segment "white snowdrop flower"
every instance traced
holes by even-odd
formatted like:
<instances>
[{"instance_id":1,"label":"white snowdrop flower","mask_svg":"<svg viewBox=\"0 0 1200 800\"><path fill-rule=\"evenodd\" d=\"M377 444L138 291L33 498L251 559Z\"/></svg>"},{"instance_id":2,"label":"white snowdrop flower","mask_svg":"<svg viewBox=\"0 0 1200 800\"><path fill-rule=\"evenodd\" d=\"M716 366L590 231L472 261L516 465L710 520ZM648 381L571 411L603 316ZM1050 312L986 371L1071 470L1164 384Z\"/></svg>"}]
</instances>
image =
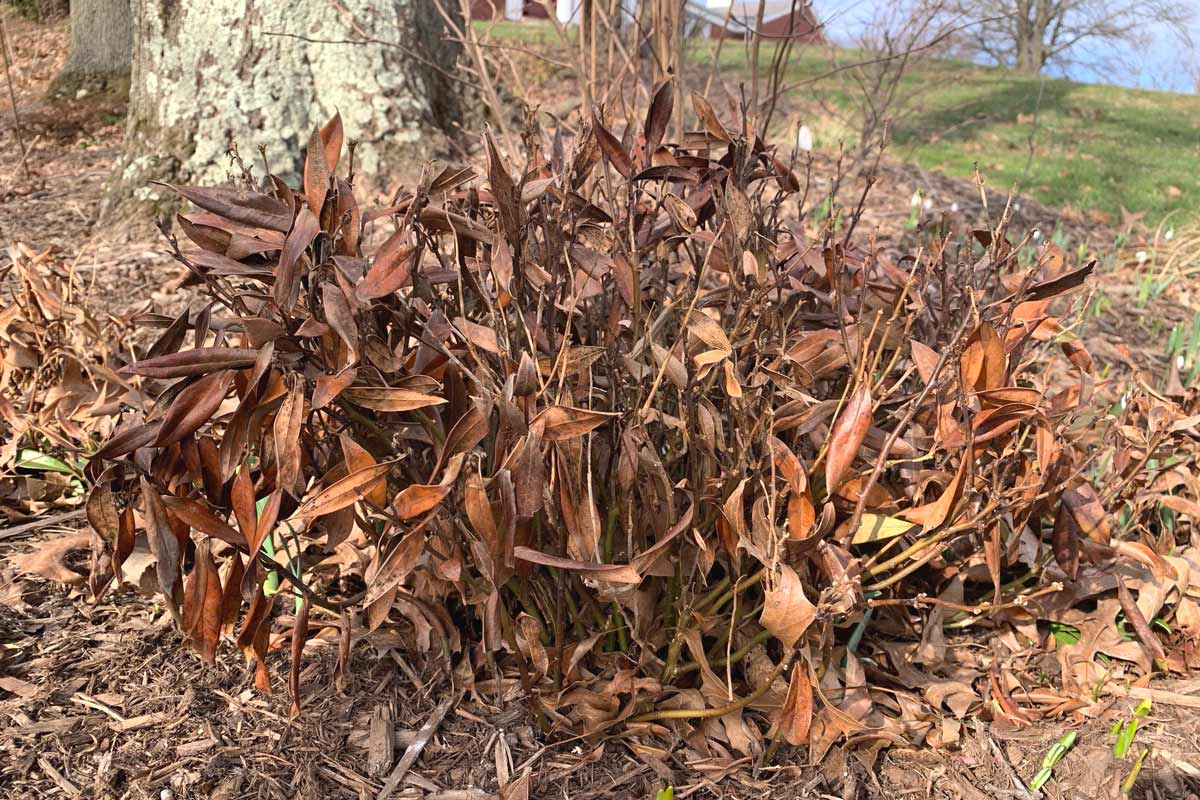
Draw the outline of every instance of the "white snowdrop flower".
<instances>
[{"instance_id":1,"label":"white snowdrop flower","mask_svg":"<svg viewBox=\"0 0 1200 800\"><path fill-rule=\"evenodd\" d=\"M804 152L810 152L813 148L813 134L811 129L806 125L801 125L798 130L797 143L798 149Z\"/></svg>"},{"instance_id":2,"label":"white snowdrop flower","mask_svg":"<svg viewBox=\"0 0 1200 800\"><path fill-rule=\"evenodd\" d=\"M1121 396L1120 400L1120 404L1122 411L1126 410L1128 401L1128 393L1126 393Z\"/></svg>"},{"instance_id":3,"label":"white snowdrop flower","mask_svg":"<svg viewBox=\"0 0 1200 800\"><path fill-rule=\"evenodd\" d=\"M1041 235L1040 231L1035 229L1032 233L1032 238L1034 241L1038 241L1041 239Z\"/></svg>"},{"instance_id":4,"label":"white snowdrop flower","mask_svg":"<svg viewBox=\"0 0 1200 800\"><path fill-rule=\"evenodd\" d=\"M927 211L931 210L933 206L933 202L932 198L924 198L923 208Z\"/></svg>"},{"instance_id":5,"label":"white snowdrop flower","mask_svg":"<svg viewBox=\"0 0 1200 800\"><path fill-rule=\"evenodd\" d=\"M1174 232L1173 228L1167 230L1165 234L1165 241L1171 241L1174 236Z\"/></svg>"},{"instance_id":6,"label":"white snowdrop flower","mask_svg":"<svg viewBox=\"0 0 1200 800\"><path fill-rule=\"evenodd\" d=\"M581 746L577 745L572 748L572 753L576 755L581 755L583 751L582 750Z\"/></svg>"},{"instance_id":7,"label":"white snowdrop flower","mask_svg":"<svg viewBox=\"0 0 1200 800\"><path fill-rule=\"evenodd\" d=\"M1013 210L1017 212L1021 211L1021 207L1020 203L1014 203L1013 206Z\"/></svg>"},{"instance_id":8,"label":"white snowdrop flower","mask_svg":"<svg viewBox=\"0 0 1200 800\"><path fill-rule=\"evenodd\" d=\"M1185 358L1182 354L1176 356L1176 367L1181 370L1184 368L1186 363Z\"/></svg>"},{"instance_id":9,"label":"white snowdrop flower","mask_svg":"<svg viewBox=\"0 0 1200 800\"><path fill-rule=\"evenodd\" d=\"M163 788L160 793L160 800L174 800L176 794L169 788Z\"/></svg>"},{"instance_id":10,"label":"white snowdrop flower","mask_svg":"<svg viewBox=\"0 0 1200 800\"><path fill-rule=\"evenodd\" d=\"M1148 254L1144 251L1136 251L1135 257L1139 265L1144 264L1148 259Z\"/></svg>"},{"instance_id":11,"label":"white snowdrop flower","mask_svg":"<svg viewBox=\"0 0 1200 800\"><path fill-rule=\"evenodd\" d=\"M919 207L921 204L921 196L919 191L915 191L912 196L910 200L910 205L913 207Z\"/></svg>"},{"instance_id":12,"label":"white snowdrop flower","mask_svg":"<svg viewBox=\"0 0 1200 800\"><path fill-rule=\"evenodd\" d=\"M950 208L951 212L955 213L959 211L959 205L956 201L952 203Z\"/></svg>"}]
</instances>

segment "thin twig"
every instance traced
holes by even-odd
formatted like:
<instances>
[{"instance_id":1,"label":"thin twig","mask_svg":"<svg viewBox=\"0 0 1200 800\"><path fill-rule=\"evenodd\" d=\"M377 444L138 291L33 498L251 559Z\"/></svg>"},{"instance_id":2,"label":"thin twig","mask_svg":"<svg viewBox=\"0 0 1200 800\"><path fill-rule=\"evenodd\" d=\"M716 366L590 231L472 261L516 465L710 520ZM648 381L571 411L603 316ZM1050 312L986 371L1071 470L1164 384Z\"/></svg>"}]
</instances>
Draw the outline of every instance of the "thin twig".
<instances>
[{"instance_id":1,"label":"thin twig","mask_svg":"<svg viewBox=\"0 0 1200 800\"><path fill-rule=\"evenodd\" d=\"M0 529L0 540L14 538L33 532L51 525L60 524L82 518L86 515L82 508L50 517L40 518L8 528Z\"/></svg>"},{"instance_id":2,"label":"thin twig","mask_svg":"<svg viewBox=\"0 0 1200 800\"><path fill-rule=\"evenodd\" d=\"M2 18L0 18L0 47L3 51L6 77L14 121L14 128L17 140L21 153L21 164L27 180L33 179L27 161L27 151L25 146L24 133L17 106L17 100L11 74L12 69L6 27Z\"/></svg>"}]
</instances>

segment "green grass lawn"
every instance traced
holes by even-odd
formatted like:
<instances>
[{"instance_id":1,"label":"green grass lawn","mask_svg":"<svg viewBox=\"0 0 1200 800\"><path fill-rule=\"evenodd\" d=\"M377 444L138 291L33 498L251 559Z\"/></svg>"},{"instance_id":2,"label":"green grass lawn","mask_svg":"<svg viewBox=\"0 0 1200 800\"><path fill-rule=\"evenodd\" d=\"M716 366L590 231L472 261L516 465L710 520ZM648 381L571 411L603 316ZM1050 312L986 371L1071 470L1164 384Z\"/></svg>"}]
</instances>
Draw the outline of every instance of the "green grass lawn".
<instances>
[{"instance_id":1,"label":"green grass lawn","mask_svg":"<svg viewBox=\"0 0 1200 800\"><path fill-rule=\"evenodd\" d=\"M916 63L905 78L903 91L912 97L892 124L892 155L951 175L970 177L977 165L989 184L1004 190L1020 181L1023 190L1045 204L1085 212L1098 211L1119 222L1121 209L1145 213L1148 222L1156 222L1172 212L1200 212L1200 96L1130 89L1033 76L956 61L930 60ZM788 105L817 115L809 124L817 131L817 145L832 148L855 135L852 121L821 119L819 100L842 112L855 108L852 92L858 91L849 72L794 88ZM789 80L798 84L830 70L829 51L819 48L801 48L792 62ZM721 68L734 75L747 70L745 49L726 44L721 56ZM697 44L695 53L703 59L712 43ZM842 53L843 62L853 61L853 54ZM1029 159L1031 134L1034 159Z\"/></svg>"},{"instance_id":2,"label":"green grass lawn","mask_svg":"<svg viewBox=\"0 0 1200 800\"><path fill-rule=\"evenodd\" d=\"M1172 212L1200 212L1200 96L1129 89L1032 76L960 62L929 60L915 65L906 78L906 88L917 92L893 124L892 155L948 174L970 177L976 164L990 185L1004 190L1021 181L1023 190L1044 203L1085 213L1098 211L1117 223L1122 209L1145 213L1147 222L1155 223ZM855 126L821 113L819 100L842 112L853 108L850 72L795 88L784 101L789 117L782 125L792 129L801 116L817 132L817 146L832 149L854 136ZM555 47L558 40L548 22L498 23L491 31L497 39L518 40L524 48ZM830 63L827 49L799 47L789 70L789 83L796 84L828 71ZM726 86L746 78L749 58L742 43L727 41L722 49L719 66ZM715 43L701 40L689 47L689 69L698 83L706 75ZM769 64L772 45L764 45L761 63ZM1031 132L1035 154L1026 174ZM838 58L850 62L854 55L843 52Z\"/></svg>"},{"instance_id":3,"label":"green grass lawn","mask_svg":"<svg viewBox=\"0 0 1200 800\"><path fill-rule=\"evenodd\" d=\"M895 153L930 168L961 176L971 175L976 162L991 184L1005 187L1023 179L1024 190L1048 205L1103 212L1116 222L1122 207L1132 212L1144 212L1151 222L1171 212L1200 211L1200 97L1026 76L999 69L933 62L923 65L913 77L931 88L916 101L914 112L897 121L894 131ZM1028 160L1031 133L1034 157Z\"/></svg>"}]
</instances>

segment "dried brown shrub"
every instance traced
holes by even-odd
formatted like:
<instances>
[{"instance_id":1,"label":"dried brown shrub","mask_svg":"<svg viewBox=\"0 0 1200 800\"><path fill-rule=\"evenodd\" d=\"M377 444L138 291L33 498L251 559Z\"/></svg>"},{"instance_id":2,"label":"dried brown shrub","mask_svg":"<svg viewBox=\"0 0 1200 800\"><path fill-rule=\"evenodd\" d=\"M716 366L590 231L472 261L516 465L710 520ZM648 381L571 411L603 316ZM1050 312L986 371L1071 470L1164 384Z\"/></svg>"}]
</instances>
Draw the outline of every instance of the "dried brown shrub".
<instances>
[{"instance_id":1,"label":"dried brown shrub","mask_svg":"<svg viewBox=\"0 0 1200 800\"><path fill-rule=\"evenodd\" d=\"M637 733L699 730L713 764L764 751L767 736L812 745L815 758L834 742L954 741L957 717L974 711L1017 723L1057 709L1063 695L1019 693L1016 673L1031 648L1049 647L1048 622L1084 630L1082 642L1060 648L1056 686L1088 690L1101 678L1098 651L1149 670L1180 665L1145 619L1170 613L1197 621L1186 523L1164 526L1157 497L1195 505L1196 479L1158 480L1193 459L1196 421L1172 401L1141 392L1119 409L1095 408L1093 361L1059 316L1089 275L1049 246L1035 264L1020 264L1003 222L966 240L931 228L917 252L895 259L856 242L856 214L816 230L805 221L805 188L772 147L695 99L702 130L675 144L662 142L675 99L660 87L644 122L616 135L597 117L574 141L527 132L524 164L503 157L488 137L486 177L448 167L384 209L361 210L338 170L343 134L339 118L311 136L302 188L275 179L223 189L178 188L199 210L177 219L191 246L175 249L210 305L175 321L126 371L140 378L124 423L97 455L89 514L103 541L98 560L112 571L142 534L156 554L160 589L190 644L211 661L224 630L258 666L258 685L270 684L263 657L278 604L263 591L271 570L296 590L291 691L299 704L298 664L310 628L401 625L417 647L451 656L486 698L518 685L547 726L594 732L620 724ZM945 646L948 625L978 628L995 651ZM1113 633L1118 608L1137 631L1133 641Z\"/></svg>"},{"instance_id":2,"label":"dried brown shrub","mask_svg":"<svg viewBox=\"0 0 1200 800\"><path fill-rule=\"evenodd\" d=\"M0 269L0 509L13 517L83 503L82 473L85 460L112 431L113 421L106 405L129 386L115 374L121 363L118 354L121 323L96 312L89 301L88 288L70 265L58 261L49 250L35 251L20 243L7 248L8 266Z\"/></svg>"}]
</instances>

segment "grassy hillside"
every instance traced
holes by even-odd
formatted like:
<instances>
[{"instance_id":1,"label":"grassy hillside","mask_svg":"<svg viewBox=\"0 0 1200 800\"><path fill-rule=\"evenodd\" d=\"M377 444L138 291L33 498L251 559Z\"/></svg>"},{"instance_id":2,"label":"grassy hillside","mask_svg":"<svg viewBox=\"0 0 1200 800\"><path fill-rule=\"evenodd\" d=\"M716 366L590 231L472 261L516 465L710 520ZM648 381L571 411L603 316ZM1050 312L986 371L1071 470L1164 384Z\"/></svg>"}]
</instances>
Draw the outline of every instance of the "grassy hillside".
<instances>
[{"instance_id":1,"label":"grassy hillside","mask_svg":"<svg viewBox=\"0 0 1200 800\"><path fill-rule=\"evenodd\" d=\"M892 155L951 175L971 176L976 162L990 185L1006 190L1019 180L1025 191L1044 203L1119 222L1121 209L1145 213L1147 222L1155 222L1172 212L1200 212L1200 96L1136 90L1025 75L959 62L929 60L910 69L903 93L916 92L904 113L894 121ZM809 80L830 70L829 51L819 48L802 48L790 67L789 83L799 84L786 99L788 129L800 118L816 130L818 147L832 148L855 135L854 123L838 116L854 107L855 85L848 71L812 84ZM514 40L530 50L555 46L556 38L547 22L500 23L491 30L495 38ZM748 60L743 44L727 41L720 55L721 74L730 89L747 76ZM690 46L689 65L697 82L707 75L715 44L701 39ZM761 63L770 63L771 45L765 45ZM854 54L843 50L838 61L853 62ZM1031 133L1034 157L1029 160Z\"/></svg>"},{"instance_id":2,"label":"grassy hillside","mask_svg":"<svg viewBox=\"0 0 1200 800\"><path fill-rule=\"evenodd\" d=\"M976 163L992 185L1005 187L1022 180L1025 190L1044 203L1086 212L1098 210L1118 221L1122 207L1132 212L1145 212L1148 220L1156 220L1173 211L1200 211L1200 97L1024 76L1006 70L943 62L927 62L914 71L910 79L929 88L917 98L913 111L896 121L894 154L954 175L968 176ZM1031 135L1034 157L1029 160Z\"/></svg>"}]
</instances>

